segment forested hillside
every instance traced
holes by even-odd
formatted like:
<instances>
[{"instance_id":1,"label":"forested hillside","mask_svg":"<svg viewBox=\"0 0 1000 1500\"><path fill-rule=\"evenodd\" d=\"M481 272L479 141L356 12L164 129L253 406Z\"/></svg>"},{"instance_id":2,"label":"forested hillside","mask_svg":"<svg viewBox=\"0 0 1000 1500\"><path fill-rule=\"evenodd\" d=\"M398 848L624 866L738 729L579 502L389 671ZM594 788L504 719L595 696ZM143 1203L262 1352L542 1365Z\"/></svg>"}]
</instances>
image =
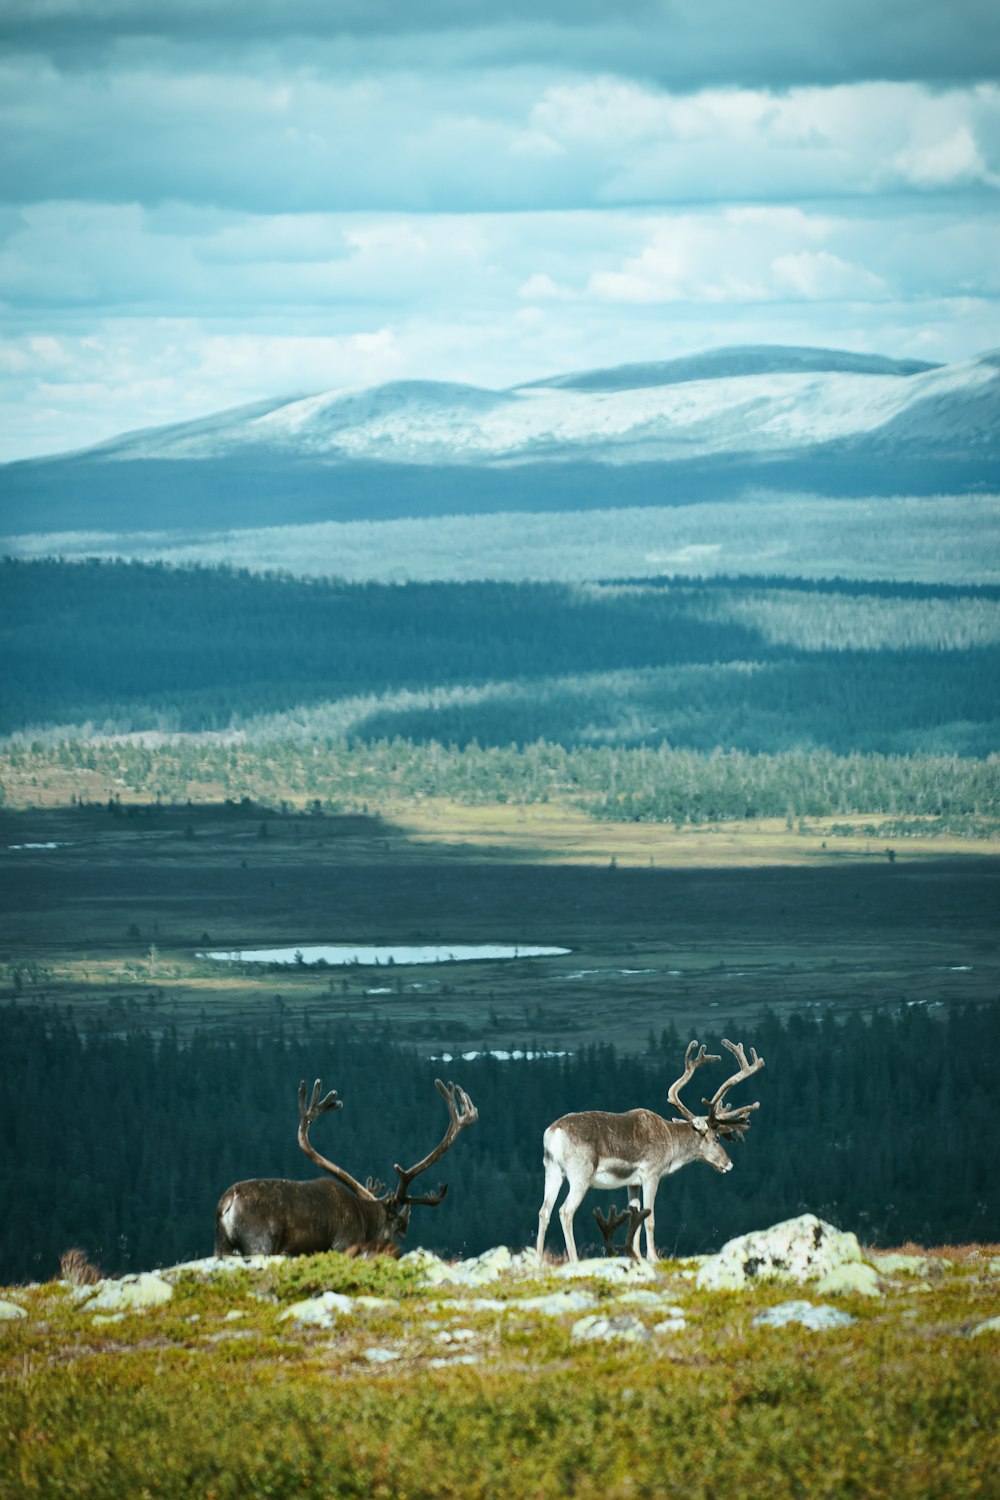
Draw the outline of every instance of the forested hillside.
<instances>
[{"instance_id":1,"label":"forested hillside","mask_svg":"<svg viewBox=\"0 0 1000 1500\"><path fill-rule=\"evenodd\" d=\"M602 1046L570 1056L511 1064L488 1058L436 1062L340 1028L292 1038L282 1033L218 1035L78 1034L69 1018L7 1003L0 1015L0 1194L20 1209L0 1227L0 1282L52 1276L61 1250L78 1243L108 1271L147 1267L211 1253L216 1199L230 1182L250 1176L314 1176L295 1143L297 1082L318 1074L341 1095L345 1107L315 1130L316 1146L363 1180L369 1173L391 1181L393 1161L418 1158L439 1139L447 1118L432 1084L435 1073L456 1078L471 1094L481 1114L437 1170L451 1185L443 1206L415 1210L408 1243L471 1255L499 1242L522 1246L532 1240L541 1196L541 1132L561 1112L585 1107L665 1109L666 1088L679 1075L686 1041L671 1029L649 1040L644 1056L625 1058ZM810 1209L876 1245L1000 1239L1000 1165L988 1148L1000 1054L1000 1011L953 1008L938 1022L919 1009L871 1018L767 1020L746 1037L735 1024L726 1034L756 1046L767 1062L744 1098L762 1101L745 1143L731 1148L736 1169L723 1179L696 1164L662 1185L657 1218L659 1245L665 1254L708 1252L733 1235ZM608 1196L589 1197L577 1220L580 1240L598 1240L590 1207Z\"/></svg>"},{"instance_id":2,"label":"forested hillside","mask_svg":"<svg viewBox=\"0 0 1000 1500\"><path fill-rule=\"evenodd\" d=\"M7 562L0 564L2 672L0 731L36 735L61 726L102 733L242 730L251 737L392 738L467 744L657 745L766 752L818 747L834 750L987 755L1000 743L1000 614L998 589L752 579L596 585L467 583L386 585L309 581L226 570L117 563Z\"/></svg>"}]
</instances>

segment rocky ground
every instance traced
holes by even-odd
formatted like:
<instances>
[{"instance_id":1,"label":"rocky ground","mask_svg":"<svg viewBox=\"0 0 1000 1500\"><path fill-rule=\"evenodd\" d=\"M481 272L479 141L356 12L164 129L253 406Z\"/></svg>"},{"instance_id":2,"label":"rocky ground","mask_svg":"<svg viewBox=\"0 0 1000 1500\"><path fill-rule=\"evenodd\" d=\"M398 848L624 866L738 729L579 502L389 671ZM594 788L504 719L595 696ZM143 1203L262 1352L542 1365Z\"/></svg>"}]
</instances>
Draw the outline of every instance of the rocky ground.
<instances>
[{"instance_id":1,"label":"rocky ground","mask_svg":"<svg viewBox=\"0 0 1000 1500\"><path fill-rule=\"evenodd\" d=\"M572 1265L500 1246L472 1260L448 1262L419 1249L396 1261L343 1257L210 1259L86 1285L57 1282L0 1291L0 1495L103 1495L111 1482L140 1494L178 1493L194 1484L210 1495L309 1493L316 1473L327 1475L317 1494L362 1493L333 1473L345 1452L328 1448L331 1430L351 1433L352 1475L368 1474L371 1494L494 1494L514 1451L519 1463L503 1480L508 1494L655 1495L662 1463L689 1466L710 1434L714 1458L685 1494L709 1496L721 1482L748 1484L741 1446L756 1445L771 1495L1000 1494L1000 1411L995 1380L1000 1349L1000 1255L995 1247L886 1253L862 1250L856 1238L808 1215L732 1241L716 1255L685 1261L586 1260ZM580 1439L581 1421L600 1432L609 1468L594 1467ZM820 1443L830 1471L806 1489L797 1477ZM456 1443L471 1445L471 1466L446 1479L441 1469ZM372 1477L379 1465L392 1478L381 1491Z\"/></svg>"}]
</instances>

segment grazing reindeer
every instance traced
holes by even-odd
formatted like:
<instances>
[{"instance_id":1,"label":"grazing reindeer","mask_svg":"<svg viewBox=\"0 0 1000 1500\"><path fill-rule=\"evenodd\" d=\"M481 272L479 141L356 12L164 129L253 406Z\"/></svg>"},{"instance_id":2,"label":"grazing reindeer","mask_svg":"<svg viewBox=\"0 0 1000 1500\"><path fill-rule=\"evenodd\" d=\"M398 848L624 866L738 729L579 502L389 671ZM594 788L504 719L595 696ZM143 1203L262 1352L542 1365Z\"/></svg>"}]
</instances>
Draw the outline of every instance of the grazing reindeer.
<instances>
[{"instance_id":1,"label":"grazing reindeer","mask_svg":"<svg viewBox=\"0 0 1000 1500\"><path fill-rule=\"evenodd\" d=\"M302 1182L282 1179L254 1179L235 1184L222 1195L216 1210L215 1255L256 1254L304 1255L333 1249L396 1252L395 1237L406 1234L411 1206L441 1204L448 1186L441 1183L435 1193L412 1197L408 1190L413 1179L436 1162L452 1145L460 1132L477 1121L478 1112L462 1088L434 1080L449 1109L449 1125L439 1145L408 1170L396 1164L399 1181L393 1194L369 1178L365 1187L317 1152L308 1140L308 1129L319 1114L343 1107L334 1090L321 1099L321 1083L316 1079L308 1105L305 1081L299 1086L299 1146L329 1177Z\"/></svg>"},{"instance_id":2,"label":"grazing reindeer","mask_svg":"<svg viewBox=\"0 0 1000 1500\"><path fill-rule=\"evenodd\" d=\"M543 1137L545 1179L544 1200L539 1213L537 1248L541 1255L551 1213L564 1178L568 1181L568 1192L559 1210L569 1261L578 1260L573 1231L574 1215L589 1187L604 1189L628 1186L631 1201L629 1214L617 1216L613 1208L608 1220L597 1219L608 1248L614 1227L629 1217L628 1253L638 1258L632 1244L640 1222L644 1222L646 1258L656 1260L654 1211L656 1193L661 1178L698 1159L724 1173L733 1166L721 1140L742 1140L758 1102L729 1111L721 1103L730 1088L765 1067L753 1047L749 1064L742 1046L723 1039L723 1046L735 1056L740 1070L724 1082L708 1102L708 1116L696 1116L679 1100L679 1092L703 1063L721 1061L691 1040L685 1055L684 1072L668 1090L667 1098L684 1118L667 1121L654 1112L640 1108L620 1114L589 1110L565 1115L547 1128ZM640 1186L642 1191L642 1211L637 1204Z\"/></svg>"}]
</instances>

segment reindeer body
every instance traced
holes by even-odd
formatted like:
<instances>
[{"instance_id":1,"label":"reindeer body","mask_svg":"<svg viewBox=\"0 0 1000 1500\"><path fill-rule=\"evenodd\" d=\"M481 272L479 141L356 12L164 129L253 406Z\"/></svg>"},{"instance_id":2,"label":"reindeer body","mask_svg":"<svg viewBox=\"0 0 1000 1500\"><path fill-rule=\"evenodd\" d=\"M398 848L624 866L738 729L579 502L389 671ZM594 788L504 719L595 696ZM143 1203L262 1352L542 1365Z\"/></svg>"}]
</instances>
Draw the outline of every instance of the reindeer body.
<instances>
[{"instance_id":1,"label":"reindeer body","mask_svg":"<svg viewBox=\"0 0 1000 1500\"><path fill-rule=\"evenodd\" d=\"M329 1175L303 1182L285 1179L251 1179L236 1183L224 1192L216 1208L215 1256L263 1254L302 1255L334 1250L399 1253L395 1237L405 1235L412 1205L436 1206L444 1200L448 1185L440 1184L437 1191L417 1197L410 1193L411 1182L443 1156L464 1129L476 1122L479 1113L461 1086L435 1081L435 1086L447 1105L450 1122L438 1146L410 1168L395 1165L399 1183L393 1192L382 1192L383 1185L369 1178L365 1186L319 1153L309 1141L309 1129L319 1115L343 1108L335 1090L321 1099L321 1082L316 1079L310 1100L304 1080L298 1090L299 1118L298 1143L307 1156Z\"/></svg>"},{"instance_id":2,"label":"reindeer body","mask_svg":"<svg viewBox=\"0 0 1000 1500\"><path fill-rule=\"evenodd\" d=\"M350 1189L331 1178L298 1181L279 1179L252 1179L232 1185L219 1200L216 1213L215 1255L279 1254L293 1256L332 1250L346 1250L357 1244L385 1242L388 1248L396 1232L405 1231L405 1224L391 1223L384 1204L359 1198Z\"/></svg>"},{"instance_id":3,"label":"reindeer body","mask_svg":"<svg viewBox=\"0 0 1000 1500\"><path fill-rule=\"evenodd\" d=\"M646 1257L655 1261L655 1197L661 1178L700 1158L722 1173L730 1170L733 1164L718 1139L685 1121L669 1122L650 1110L638 1108L622 1114L594 1111L566 1115L549 1126L543 1136L543 1158L545 1174L544 1200L540 1211L537 1247L541 1254L551 1213L564 1178L570 1186L558 1212L570 1261L578 1259L573 1229L574 1214L588 1189L629 1189L630 1199L648 1211L644 1221Z\"/></svg>"},{"instance_id":4,"label":"reindeer body","mask_svg":"<svg viewBox=\"0 0 1000 1500\"><path fill-rule=\"evenodd\" d=\"M757 1103L729 1111L722 1102L727 1090L765 1066L751 1048L752 1062L747 1062L742 1046L724 1040L723 1044L737 1059L741 1068L716 1091L706 1116L695 1116L680 1100L679 1091L703 1064L717 1061L693 1040L686 1051L684 1072L668 1091L668 1099L683 1117L668 1121L649 1109L639 1108L623 1113L587 1111L565 1115L549 1126L543 1134L544 1196L539 1215L537 1250L542 1255L549 1220L564 1179L569 1187L559 1211L569 1261L578 1260L573 1229L574 1215L589 1188L608 1189L629 1188L630 1213L617 1216L614 1207L607 1221L596 1215L610 1253L612 1227L630 1218L628 1253L634 1256L633 1240L644 1223L646 1259L655 1261L655 1199L660 1180L692 1161L701 1160L723 1174L733 1167L721 1140L742 1139Z\"/></svg>"}]
</instances>

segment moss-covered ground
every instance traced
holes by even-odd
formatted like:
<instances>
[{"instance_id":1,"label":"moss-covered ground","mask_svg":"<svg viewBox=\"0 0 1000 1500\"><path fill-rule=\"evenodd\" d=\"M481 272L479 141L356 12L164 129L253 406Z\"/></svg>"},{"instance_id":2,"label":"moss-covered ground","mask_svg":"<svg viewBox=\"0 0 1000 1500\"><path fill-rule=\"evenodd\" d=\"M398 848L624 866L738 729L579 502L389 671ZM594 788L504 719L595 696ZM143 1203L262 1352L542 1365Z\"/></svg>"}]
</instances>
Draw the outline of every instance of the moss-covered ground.
<instances>
[{"instance_id":1,"label":"moss-covered ground","mask_svg":"<svg viewBox=\"0 0 1000 1500\"><path fill-rule=\"evenodd\" d=\"M108 1496L275 1496L648 1497L882 1497L954 1500L1000 1493L1000 1332L979 1329L1000 1312L1000 1261L990 1248L932 1253L921 1269L884 1275L882 1296L830 1298L856 1321L824 1332L754 1326L757 1312L792 1298L821 1303L814 1291L772 1284L726 1294L698 1291L689 1266L662 1261L656 1281L639 1284L660 1298L630 1301L625 1285L560 1279L552 1267L474 1287L423 1287L411 1265L330 1255L211 1277L177 1274L169 1302L99 1322L86 1293L55 1282L0 1292L27 1315L0 1321L0 1495L10 1500ZM569 1288L590 1291L593 1308L624 1318L637 1339L585 1341L573 1335L580 1311L557 1315L521 1306L523 1299ZM331 1289L353 1300L324 1327L300 1323L287 1312L299 1300ZM663 1318L666 1303L685 1314Z\"/></svg>"}]
</instances>

